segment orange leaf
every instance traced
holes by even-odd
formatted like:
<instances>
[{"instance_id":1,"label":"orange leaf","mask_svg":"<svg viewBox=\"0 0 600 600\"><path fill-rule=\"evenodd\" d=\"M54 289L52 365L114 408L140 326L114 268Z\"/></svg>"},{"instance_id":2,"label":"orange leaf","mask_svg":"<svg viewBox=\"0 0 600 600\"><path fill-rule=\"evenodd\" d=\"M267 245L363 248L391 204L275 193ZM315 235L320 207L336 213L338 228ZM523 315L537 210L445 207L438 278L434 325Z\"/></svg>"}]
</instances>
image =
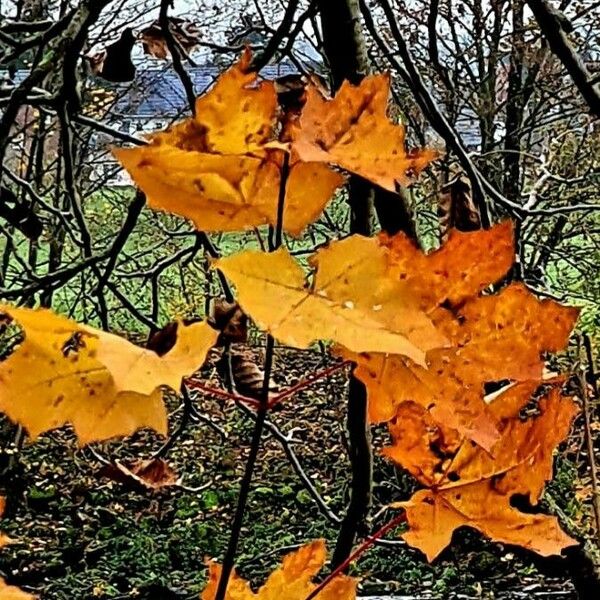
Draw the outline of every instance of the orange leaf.
<instances>
[{"instance_id":1,"label":"orange leaf","mask_svg":"<svg viewBox=\"0 0 600 600\"><path fill-rule=\"evenodd\" d=\"M326 98L314 84L307 85L306 100L302 113L292 130L292 147L302 160L332 163L359 175L388 190L395 191L397 182L405 184L438 155L434 150L423 150L407 153L405 149L405 130L403 125L395 125L387 118L387 111L390 83L389 75L375 75L364 78L357 87L345 81L333 99Z\"/></svg>"},{"instance_id":2,"label":"orange leaf","mask_svg":"<svg viewBox=\"0 0 600 600\"><path fill-rule=\"evenodd\" d=\"M282 565L271 574L264 585L255 594L247 583L233 572L229 580L225 600L304 600L316 587L312 580L322 568L325 562L326 556L325 544L323 540L316 540L285 556ZM356 590L357 580L344 575L339 575L322 591L316 596L317 600L354 600L356 596ZM201 600L214 600L222 568L212 562L209 566L209 581L201 596Z\"/></svg>"},{"instance_id":3,"label":"orange leaf","mask_svg":"<svg viewBox=\"0 0 600 600\"><path fill-rule=\"evenodd\" d=\"M392 352L410 357L416 362L422 362L427 349L443 345L445 341L422 311L418 309L410 289L404 284L389 277L385 251L375 239L355 235L340 241L335 241L311 256L310 263L315 272L311 282L307 281L304 271L284 248L272 253L245 251L213 263L236 285L240 306L257 324L285 344L303 348L318 339L333 340L354 351L369 351Z\"/></svg>"},{"instance_id":4,"label":"orange leaf","mask_svg":"<svg viewBox=\"0 0 600 600\"><path fill-rule=\"evenodd\" d=\"M560 391L554 388L539 403L540 415L523 421L520 416L521 409L528 403L537 384L529 381L511 387L492 402L490 409L499 422L500 437L490 454L466 439L460 442L454 433L445 432L428 417L425 410L412 403L400 405L396 419L389 425L394 444L383 453L406 468L428 489L419 491L409 501L396 504L406 509L409 531L402 536L408 543L422 550L431 561L449 544L454 530L461 526L469 526L498 541L520 545L544 555L560 553L561 548L577 543L561 531L555 518L539 514L522 513L510 504L514 495L526 496L534 506L540 498L545 481L551 479L553 449L566 437L577 408L571 399L561 397Z\"/></svg>"},{"instance_id":5,"label":"orange leaf","mask_svg":"<svg viewBox=\"0 0 600 600\"><path fill-rule=\"evenodd\" d=\"M277 210L285 145L274 143L274 131L277 121L277 96L273 82L258 82L257 74L248 70L252 56L246 51L240 61L221 76L212 89L196 100L196 118L188 119L162 132L151 135L149 146L113 150L114 154L145 193L152 208L167 211L190 219L198 229L206 231L235 231L277 222ZM293 155L290 162L283 216L283 229L297 236L306 225L317 218L334 192L344 181L342 176L323 164L301 162Z\"/></svg>"},{"instance_id":6,"label":"orange leaf","mask_svg":"<svg viewBox=\"0 0 600 600\"><path fill-rule=\"evenodd\" d=\"M478 296L481 290L506 272L512 263L512 233L509 225L501 224L489 230L472 233L452 232L448 243L431 255L423 255L402 236L384 239L385 246L391 253L391 273L411 288L418 298L421 309L429 315L440 331L451 342L449 347L431 349L426 356L426 369L401 356L377 354L356 355L342 350L341 354L357 363L356 376L366 384L369 396L369 415L372 422L390 421L401 403L411 400L429 410L437 421L455 429L489 450L497 439L496 425L484 402L484 383L505 379L520 380L540 378L543 370L543 353L557 351L565 346L578 314L576 309L561 306L550 300L539 300L521 284L512 284L494 295Z\"/></svg>"},{"instance_id":7,"label":"orange leaf","mask_svg":"<svg viewBox=\"0 0 600 600\"><path fill-rule=\"evenodd\" d=\"M35 600L35 597L23 591L16 587L7 585L4 580L0 577L0 600Z\"/></svg>"},{"instance_id":8,"label":"orange leaf","mask_svg":"<svg viewBox=\"0 0 600 600\"><path fill-rule=\"evenodd\" d=\"M160 387L165 385L178 390L182 377L192 374L203 362L207 353L219 334L204 322L179 327L176 345L162 357L149 350L138 347L117 336L83 325L44 309L29 309L0 305L0 313L6 313L16 320L24 330L25 339L6 360L0 363L0 410L24 426L33 438L50 429L72 422L81 444L131 433L141 427L148 426L164 434L168 428Z\"/></svg>"}]
</instances>

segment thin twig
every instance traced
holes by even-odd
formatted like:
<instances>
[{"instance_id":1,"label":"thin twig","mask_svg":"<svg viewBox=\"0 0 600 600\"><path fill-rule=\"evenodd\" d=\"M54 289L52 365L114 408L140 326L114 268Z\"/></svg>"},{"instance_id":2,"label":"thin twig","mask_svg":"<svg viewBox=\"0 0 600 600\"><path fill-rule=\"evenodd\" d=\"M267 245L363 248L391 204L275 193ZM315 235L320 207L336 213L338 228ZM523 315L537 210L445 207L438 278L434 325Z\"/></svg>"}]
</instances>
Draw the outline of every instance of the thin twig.
<instances>
[{"instance_id":1,"label":"thin twig","mask_svg":"<svg viewBox=\"0 0 600 600\"><path fill-rule=\"evenodd\" d=\"M273 362L275 340L272 336L268 334L266 346L263 384L249 454L243 479L241 483L235 515L233 521L228 545L222 566L221 574L214 600L225 600L229 580L234 564L244 519L245 511L252 481L268 410L270 381ZM281 172L278 201L276 230L273 239L271 250L275 250L282 243L283 216L289 166L289 155L285 154Z\"/></svg>"},{"instance_id":2,"label":"thin twig","mask_svg":"<svg viewBox=\"0 0 600 600\"><path fill-rule=\"evenodd\" d=\"M584 369L582 364L578 372L578 380L580 385L581 393L584 422L584 436L587 452L591 477L592 493L593 494L592 503L596 524L596 532L597 542L600 547L600 493L596 468L594 442L591 430L591 419L589 405L589 399L587 383Z\"/></svg>"}]
</instances>

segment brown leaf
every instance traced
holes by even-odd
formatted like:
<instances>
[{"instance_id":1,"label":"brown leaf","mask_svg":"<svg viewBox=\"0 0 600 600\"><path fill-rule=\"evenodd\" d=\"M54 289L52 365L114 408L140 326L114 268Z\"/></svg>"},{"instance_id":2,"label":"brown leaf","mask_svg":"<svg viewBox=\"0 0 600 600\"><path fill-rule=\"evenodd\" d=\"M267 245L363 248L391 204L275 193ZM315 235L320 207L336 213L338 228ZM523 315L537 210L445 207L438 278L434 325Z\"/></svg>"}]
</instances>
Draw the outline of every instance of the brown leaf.
<instances>
[{"instance_id":1,"label":"brown leaf","mask_svg":"<svg viewBox=\"0 0 600 600\"><path fill-rule=\"evenodd\" d=\"M176 41L183 49L187 53L194 49L200 41L201 37L201 31L196 24L188 20L178 17L168 17L168 23L169 29ZM140 31L139 36L141 40L145 54L148 54L160 59L166 59L169 54L168 48L160 22L156 20L147 27Z\"/></svg>"},{"instance_id":2,"label":"brown leaf","mask_svg":"<svg viewBox=\"0 0 600 600\"><path fill-rule=\"evenodd\" d=\"M157 458L145 460L135 460L124 462L116 460L109 464L102 467L99 472L99 476L108 478L127 485L132 488L147 490L157 490L161 488L176 485L178 482L178 477L174 470L163 459Z\"/></svg>"}]
</instances>

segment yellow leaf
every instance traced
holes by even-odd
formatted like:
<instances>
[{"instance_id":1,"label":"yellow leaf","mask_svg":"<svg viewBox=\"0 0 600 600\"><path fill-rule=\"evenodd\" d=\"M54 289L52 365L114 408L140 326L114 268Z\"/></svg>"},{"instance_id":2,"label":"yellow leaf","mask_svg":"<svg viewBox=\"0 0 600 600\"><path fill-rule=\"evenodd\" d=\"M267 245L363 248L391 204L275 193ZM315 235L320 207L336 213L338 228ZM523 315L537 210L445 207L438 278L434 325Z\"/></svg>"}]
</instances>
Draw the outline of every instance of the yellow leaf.
<instances>
[{"instance_id":1,"label":"yellow leaf","mask_svg":"<svg viewBox=\"0 0 600 600\"><path fill-rule=\"evenodd\" d=\"M322 568L325 562L326 556L325 544L323 540L316 540L285 556L282 565L271 574L264 585L255 594L251 589L248 583L239 577L234 571L229 580L225 600L304 600L316 587L312 580ZM357 580L344 575L338 575L325 589L316 596L316 600L354 600L356 596L356 590ZM212 562L209 566L209 581L201 596L201 600L214 600L222 568Z\"/></svg>"},{"instance_id":2,"label":"yellow leaf","mask_svg":"<svg viewBox=\"0 0 600 600\"><path fill-rule=\"evenodd\" d=\"M417 305L408 286L387 276L386 252L375 239L356 235L340 241L335 241L312 256L310 263L314 271L312 281L308 281L300 265L283 249L270 253L247 251L215 261L215 265L235 284L242 309L260 326L286 345L304 348L317 339L333 340L356 352L365 351L391 352L411 357L417 363L422 363L426 349L443 345L445 341Z\"/></svg>"},{"instance_id":3,"label":"yellow leaf","mask_svg":"<svg viewBox=\"0 0 600 600\"><path fill-rule=\"evenodd\" d=\"M0 363L0 410L25 427L33 438L48 430L71 422L82 444L131 433L145 425L165 434L168 427L160 386L166 385L178 390L182 377L192 374L204 361L207 353L219 334L204 322L179 327L176 345L162 358L153 352L136 346L114 335L83 325L44 309L28 309L1 305L0 313L6 313L16 320L24 330L25 339L6 360Z\"/></svg>"},{"instance_id":4,"label":"yellow leaf","mask_svg":"<svg viewBox=\"0 0 600 600\"><path fill-rule=\"evenodd\" d=\"M237 231L267 224L276 225L281 172L282 151L269 150L261 157L242 155L221 155L182 149L168 143L154 143L147 146L129 149L113 149L114 154L147 195L149 205L154 209L166 211L190 219L197 229L205 231ZM343 177L322 164L296 162L291 165L286 190L283 219L283 229L293 235L299 235L306 225L318 217L336 189L344 182Z\"/></svg>"},{"instance_id":5,"label":"yellow leaf","mask_svg":"<svg viewBox=\"0 0 600 600\"><path fill-rule=\"evenodd\" d=\"M357 87L345 81L333 99L326 99L317 87L311 84L306 89L306 102L299 118L292 130L292 147L302 160L332 163L359 175L388 190L395 191L397 182L405 184L436 158L437 152L428 149L407 153L405 147L405 130L403 125L395 125L386 117L390 85L389 75L366 76Z\"/></svg>"},{"instance_id":6,"label":"yellow leaf","mask_svg":"<svg viewBox=\"0 0 600 600\"><path fill-rule=\"evenodd\" d=\"M408 543L422 550L431 561L449 544L454 530L462 525L476 529L494 540L523 546L544 555L557 554L565 547L577 543L561 531L556 519L545 515L523 513L510 504L514 495L527 496L532 504L537 504L546 480L551 479L553 450L566 436L577 409L571 398L561 398L560 391L554 388L539 403L540 415L523 421L519 412L529 401L537 383L529 381L511 387L492 402L490 409L499 422L500 437L490 454L466 439L459 443L455 434L434 423L423 409L412 403L400 405L396 419L389 425L394 445L384 450L384 454L409 470L427 489L418 492L408 501L395 504L405 508L410 531L402 535Z\"/></svg>"},{"instance_id":7,"label":"yellow leaf","mask_svg":"<svg viewBox=\"0 0 600 600\"><path fill-rule=\"evenodd\" d=\"M4 533L0 532L0 548L13 542L12 541L8 536L7 537ZM5 498L0 496L0 517L2 516L5 510L6 502Z\"/></svg>"},{"instance_id":8,"label":"yellow leaf","mask_svg":"<svg viewBox=\"0 0 600 600\"><path fill-rule=\"evenodd\" d=\"M247 51L240 61L219 78L213 88L196 100L196 116L150 136L150 144L142 147L113 149L113 153L145 193L151 208L167 211L191 220L200 231L236 231L267 224L276 225L283 157L289 145L276 142L277 98L273 82L259 81L256 73L249 71L250 55ZM344 177L323 164L302 162L292 153L286 187L283 220L283 229L294 235L299 235L306 225L318 217L336 189L344 182Z\"/></svg>"}]
</instances>

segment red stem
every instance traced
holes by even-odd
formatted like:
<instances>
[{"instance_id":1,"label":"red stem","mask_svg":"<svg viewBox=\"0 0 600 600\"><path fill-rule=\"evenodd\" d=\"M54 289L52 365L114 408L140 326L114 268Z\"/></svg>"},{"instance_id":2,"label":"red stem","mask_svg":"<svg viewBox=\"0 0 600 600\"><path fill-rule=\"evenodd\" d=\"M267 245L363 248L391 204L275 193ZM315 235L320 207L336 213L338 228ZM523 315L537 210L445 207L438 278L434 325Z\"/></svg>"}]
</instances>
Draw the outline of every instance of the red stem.
<instances>
[{"instance_id":1,"label":"red stem","mask_svg":"<svg viewBox=\"0 0 600 600\"><path fill-rule=\"evenodd\" d=\"M345 361L340 363L316 373L316 374L303 380L280 393L272 397L269 403L269 408L271 408L286 398L301 390L306 388L319 379L324 378L333 373L351 364L351 361Z\"/></svg>"},{"instance_id":2,"label":"red stem","mask_svg":"<svg viewBox=\"0 0 600 600\"><path fill-rule=\"evenodd\" d=\"M406 520L406 513L402 512L391 520L370 536L344 561L329 574L304 600L311 600L317 596L326 586L349 566L354 560L360 556L375 543L375 541L387 533L387 532Z\"/></svg>"},{"instance_id":3,"label":"red stem","mask_svg":"<svg viewBox=\"0 0 600 600\"><path fill-rule=\"evenodd\" d=\"M208 394L237 402L248 404L254 407L258 407L260 403L258 400L241 395L227 392L219 388L214 388L210 386L207 386L193 379L185 379L185 385L190 388L202 390Z\"/></svg>"}]
</instances>

